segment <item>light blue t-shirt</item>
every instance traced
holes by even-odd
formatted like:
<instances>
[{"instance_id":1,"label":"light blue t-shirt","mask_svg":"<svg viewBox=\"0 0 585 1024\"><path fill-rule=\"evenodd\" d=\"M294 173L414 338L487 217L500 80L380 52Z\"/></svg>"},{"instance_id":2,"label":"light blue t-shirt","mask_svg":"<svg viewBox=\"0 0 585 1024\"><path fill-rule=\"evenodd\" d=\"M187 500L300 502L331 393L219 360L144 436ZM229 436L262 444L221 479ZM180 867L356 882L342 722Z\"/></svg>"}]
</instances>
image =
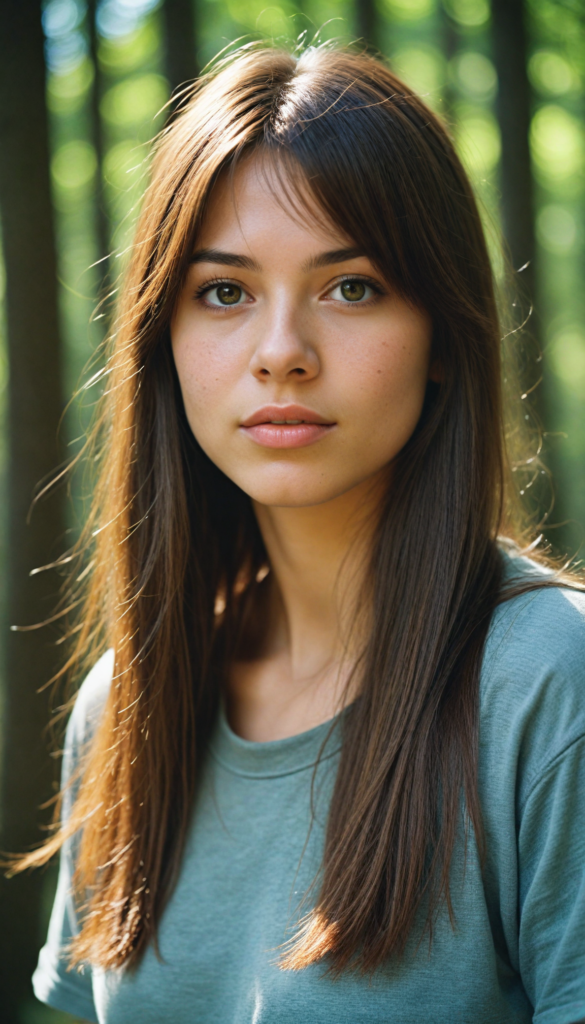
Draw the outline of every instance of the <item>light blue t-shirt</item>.
<instances>
[{"instance_id":1,"label":"light blue t-shirt","mask_svg":"<svg viewBox=\"0 0 585 1024\"><path fill-rule=\"evenodd\" d=\"M235 736L222 716L211 741L179 879L159 926L161 959L149 948L136 971L67 970L65 947L78 926L70 894L71 852L64 850L49 933L33 982L39 1000L100 1024L419 1024L571 1024L585 1018L585 596L565 590L542 590L502 604L494 614L485 651L481 679L479 785L487 845L487 862L482 876L474 837L470 838L465 865L461 843L455 855L453 877L454 929L445 912L440 915L431 947L416 925L402 959L391 961L371 978L348 972L336 980L326 976L324 963L296 972L283 971L277 963L281 944L293 933L301 900L320 866L328 804L338 759L339 732L331 733L314 780L314 763L329 732L329 724L279 742L252 743ZM67 776L104 703L111 680L112 654L101 659L82 687L68 727L64 771Z\"/></svg>"}]
</instances>

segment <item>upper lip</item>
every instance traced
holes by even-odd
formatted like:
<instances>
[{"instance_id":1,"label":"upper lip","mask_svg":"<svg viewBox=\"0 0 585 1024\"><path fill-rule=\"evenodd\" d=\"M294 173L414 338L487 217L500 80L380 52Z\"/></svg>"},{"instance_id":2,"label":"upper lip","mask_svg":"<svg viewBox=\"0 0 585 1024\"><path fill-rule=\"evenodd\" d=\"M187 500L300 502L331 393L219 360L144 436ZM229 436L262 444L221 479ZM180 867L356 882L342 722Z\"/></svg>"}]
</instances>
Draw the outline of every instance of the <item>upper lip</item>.
<instances>
[{"instance_id":1,"label":"upper lip","mask_svg":"<svg viewBox=\"0 0 585 1024\"><path fill-rule=\"evenodd\" d=\"M294 404L280 406L276 405L267 405L260 408L253 413L242 422L240 426L247 427L278 421L301 421L307 423L326 425L332 425L333 421L306 407Z\"/></svg>"}]
</instances>

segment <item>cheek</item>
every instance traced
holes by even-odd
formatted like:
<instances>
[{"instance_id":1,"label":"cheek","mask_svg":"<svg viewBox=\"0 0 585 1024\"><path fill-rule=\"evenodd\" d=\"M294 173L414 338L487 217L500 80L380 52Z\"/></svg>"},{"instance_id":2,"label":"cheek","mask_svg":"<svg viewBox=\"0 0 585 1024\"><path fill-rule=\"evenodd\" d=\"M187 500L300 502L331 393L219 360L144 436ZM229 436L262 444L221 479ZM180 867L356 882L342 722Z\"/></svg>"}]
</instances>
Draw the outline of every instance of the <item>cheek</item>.
<instances>
[{"instance_id":1,"label":"cheek","mask_svg":"<svg viewBox=\"0 0 585 1024\"><path fill-rule=\"evenodd\" d=\"M353 349L337 367L344 380L343 387L350 405L359 413L362 426L368 429L372 441L379 437L381 443L387 442L393 450L397 443L400 448L412 433L420 416L427 386L430 349L430 326L423 321L415 331L406 328L392 332L385 331L363 340L359 357Z\"/></svg>"},{"instance_id":2,"label":"cheek","mask_svg":"<svg viewBox=\"0 0 585 1024\"><path fill-rule=\"evenodd\" d=\"M214 411L217 413L229 390L230 371L233 370L232 363L218 345L214 344L199 333L185 329L178 323L172 327L171 332L173 356L188 419L193 429L199 428L200 424L207 422Z\"/></svg>"}]
</instances>

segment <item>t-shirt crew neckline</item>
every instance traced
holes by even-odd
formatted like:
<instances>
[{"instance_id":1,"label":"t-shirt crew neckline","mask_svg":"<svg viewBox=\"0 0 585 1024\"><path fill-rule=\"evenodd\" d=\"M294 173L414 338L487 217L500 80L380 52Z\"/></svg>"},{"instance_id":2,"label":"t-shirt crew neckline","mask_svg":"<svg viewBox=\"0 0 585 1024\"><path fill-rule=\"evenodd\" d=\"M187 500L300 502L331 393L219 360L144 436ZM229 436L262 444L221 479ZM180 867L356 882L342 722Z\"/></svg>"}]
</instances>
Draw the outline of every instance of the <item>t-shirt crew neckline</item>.
<instances>
[{"instance_id":1,"label":"t-shirt crew neckline","mask_svg":"<svg viewBox=\"0 0 585 1024\"><path fill-rule=\"evenodd\" d=\"M341 724L347 708L332 719L304 732L280 740L261 742L246 740L236 734L228 723L225 708L220 706L217 726L210 744L210 752L217 762L234 774L252 778L278 778L314 768L317 763L335 756L340 751L342 743Z\"/></svg>"}]
</instances>

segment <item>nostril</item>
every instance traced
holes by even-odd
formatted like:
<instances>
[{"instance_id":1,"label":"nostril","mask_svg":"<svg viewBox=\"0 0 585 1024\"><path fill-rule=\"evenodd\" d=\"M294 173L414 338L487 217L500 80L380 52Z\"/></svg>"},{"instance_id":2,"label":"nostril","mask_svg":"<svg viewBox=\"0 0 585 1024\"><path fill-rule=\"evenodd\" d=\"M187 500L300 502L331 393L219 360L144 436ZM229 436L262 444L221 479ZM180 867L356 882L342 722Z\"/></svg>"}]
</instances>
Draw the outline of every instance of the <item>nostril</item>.
<instances>
[{"instance_id":1,"label":"nostril","mask_svg":"<svg viewBox=\"0 0 585 1024\"><path fill-rule=\"evenodd\" d=\"M292 372L302 376L307 372L304 368L296 367L298 368L294 368Z\"/></svg>"}]
</instances>

